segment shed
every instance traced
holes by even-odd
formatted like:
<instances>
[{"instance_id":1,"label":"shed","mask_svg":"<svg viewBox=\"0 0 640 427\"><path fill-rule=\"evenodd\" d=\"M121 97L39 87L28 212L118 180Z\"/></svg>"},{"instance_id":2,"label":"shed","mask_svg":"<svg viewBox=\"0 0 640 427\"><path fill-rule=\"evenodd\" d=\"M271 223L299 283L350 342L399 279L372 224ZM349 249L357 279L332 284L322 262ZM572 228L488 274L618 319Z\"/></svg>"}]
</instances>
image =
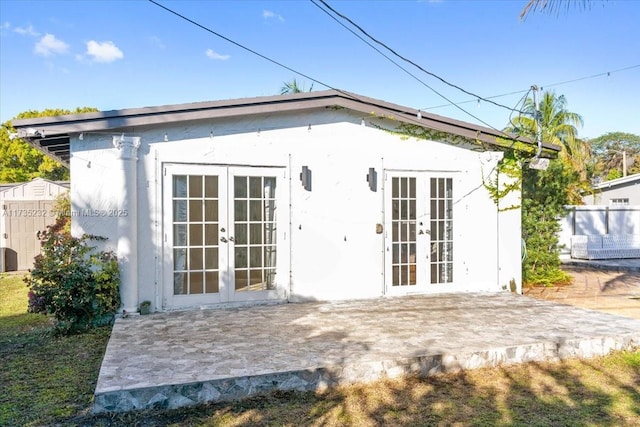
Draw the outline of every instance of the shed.
<instances>
[{"instance_id":1,"label":"shed","mask_svg":"<svg viewBox=\"0 0 640 427\"><path fill-rule=\"evenodd\" d=\"M36 234L54 222L57 216L53 208L56 197L69 191L69 182L56 182L40 178L36 178L30 182L6 184L0 185L0 206L2 210L0 221L0 268L0 272L8 271L27 270L33 266L33 258L40 253L40 244Z\"/></svg>"},{"instance_id":2,"label":"shed","mask_svg":"<svg viewBox=\"0 0 640 427\"><path fill-rule=\"evenodd\" d=\"M117 252L121 265L123 310L134 313L142 300L150 300L155 311L272 302L371 298L449 292L521 290L521 247L519 191L496 203L485 186L510 180L497 172L505 147L536 154L536 143L495 130L339 90L306 93L153 107L14 121L19 135L67 164L71 169L72 232L107 236L106 245ZM554 156L560 147L542 144L543 156Z\"/></svg>"}]
</instances>

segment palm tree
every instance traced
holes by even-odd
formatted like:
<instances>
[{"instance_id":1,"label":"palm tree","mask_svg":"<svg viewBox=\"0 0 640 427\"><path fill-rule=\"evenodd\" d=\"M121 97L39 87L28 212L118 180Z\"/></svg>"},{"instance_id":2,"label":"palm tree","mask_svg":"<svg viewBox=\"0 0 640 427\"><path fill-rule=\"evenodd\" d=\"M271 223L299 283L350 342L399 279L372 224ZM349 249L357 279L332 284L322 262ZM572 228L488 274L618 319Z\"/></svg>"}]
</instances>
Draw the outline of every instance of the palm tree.
<instances>
[{"instance_id":1,"label":"palm tree","mask_svg":"<svg viewBox=\"0 0 640 427\"><path fill-rule=\"evenodd\" d=\"M561 146L568 150L570 150L574 143L578 133L578 127L583 126L583 119L579 114L571 112L567 110L567 103L564 95L556 96L554 92L547 91L543 93L542 98L539 104L540 112L540 122L542 130L542 137L543 141ZM517 117L512 121L513 128L511 130L532 138L536 136L537 126L535 118L536 114L535 101L531 97L526 100L522 112L524 114Z\"/></svg>"},{"instance_id":2,"label":"palm tree","mask_svg":"<svg viewBox=\"0 0 640 427\"><path fill-rule=\"evenodd\" d=\"M295 78L288 82L285 82L281 88L280 94L282 95L287 94L294 93L298 93L305 92L305 90L304 83L301 88L298 84L297 80ZM308 92L311 92L313 88L313 82L310 87Z\"/></svg>"},{"instance_id":3,"label":"palm tree","mask_svg":"<svg viewBox=\"0 0 640 427\"><path fill-rule=\"evenodd\" d=\"M564 95L556 96L554 92L545 91L539 106L540 110L539 119L542 133L542 141L561 146L562 150L559 157L570 169L577 173L580 181L577 185L568 189L570 199L576 203L581 200L580 191L588 187L588 173L592 155L589 144L578 138L578 127L583 126L583 120L580 115L567 110L567 103ZM512 120L512 126L507 130L536 140L538 126L536 120L536 110L535 103L532 98L528 98L525 103L521 115Z\"/></svg>"}]
</instances>

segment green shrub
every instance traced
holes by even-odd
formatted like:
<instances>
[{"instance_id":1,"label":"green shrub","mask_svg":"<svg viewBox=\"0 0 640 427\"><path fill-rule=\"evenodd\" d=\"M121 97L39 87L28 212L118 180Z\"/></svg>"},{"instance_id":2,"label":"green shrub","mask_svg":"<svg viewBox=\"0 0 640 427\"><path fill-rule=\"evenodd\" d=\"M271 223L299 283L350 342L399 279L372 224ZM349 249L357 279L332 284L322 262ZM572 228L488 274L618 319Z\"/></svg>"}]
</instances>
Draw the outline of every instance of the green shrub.
<instances>
[{"instance_id":1,"label":"green shrub","mask_svg":"<svg viewBox=\"0 0 640 427\"><path fill-rule=\"evenodd\" d=\"M559 221L566 213L565 205L569 204L567 188L576 181L576 175L559 160L551 160L548 170L542 171L524 168L523 175L522 234L527 246L527 256L523 264L523 280L526 285L560 285L570 283L571 277L561 269L559 235L561 227Z\"/></svg>"},{"instance_id":2,"label":"green shrub","mask_svg":"<svg viewBox=\"0 0 640 427\"><path fill-rule=\"evenodd\" d=\"M34 266L25 280L30 289L29 298L29 311L53 314L56 320L56 328L59 333L66 334L81 331L111 323L120 304L119 287L119 270L116 255L110 251L99 251L90 242L107 240L105 238L86 234L79 238L72 237L68 231L69 217L59 217L56 222L38 235L42 246L42 254L37 256L34 261Z\"/></svg>"}]
</instances>

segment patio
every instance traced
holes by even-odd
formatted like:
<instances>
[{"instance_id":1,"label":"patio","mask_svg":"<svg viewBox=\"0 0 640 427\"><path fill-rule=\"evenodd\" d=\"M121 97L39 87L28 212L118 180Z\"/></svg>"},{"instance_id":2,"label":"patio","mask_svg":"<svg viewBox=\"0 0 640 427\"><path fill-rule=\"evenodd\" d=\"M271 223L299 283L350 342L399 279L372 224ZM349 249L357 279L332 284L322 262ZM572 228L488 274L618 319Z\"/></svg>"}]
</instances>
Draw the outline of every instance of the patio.
<instances>
[{"instance_id":1,"label":"patio","mask_svg":"<svg viewBox=\"0 0 640 427\"><path fill-rule=\"evenodd\" d=\"M343 383L362 382L405 374L431 375L435 373L522 362L603 355L614 349L627 349L640 346L640 320L593 311L508 293L488 294L466 293L412 296L341 302L321 302L258 306L226 309L161 313L117 320L103 360L95 393L94 412L117 411L158 407L173 408L204 402L231 400L270 390L317 390Z\"/></svg>"}]
</instances>

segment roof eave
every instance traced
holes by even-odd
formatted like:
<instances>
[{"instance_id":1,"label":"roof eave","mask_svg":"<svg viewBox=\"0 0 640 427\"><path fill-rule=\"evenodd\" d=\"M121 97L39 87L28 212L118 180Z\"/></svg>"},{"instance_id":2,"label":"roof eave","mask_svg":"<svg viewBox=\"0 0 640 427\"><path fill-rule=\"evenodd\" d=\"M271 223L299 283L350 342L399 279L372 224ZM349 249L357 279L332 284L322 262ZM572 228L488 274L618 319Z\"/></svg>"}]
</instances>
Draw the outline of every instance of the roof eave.
<instances>
[{"instance_id":1,"label":"roof eave","mask_svg":"<svg viewBox=\"0 0 640 427\"><path fill-rule=\"evenodd\" d=\"M338 106L362 113L365 117L390 118L409 125L419 126L454 135L478 142L505 148L513 148L519 143L523 147L538 147L535 142L525 138L507 134L501 131L464 122L339 90L323 91L219 101L203 102L86 113L61 116L14 120L13 125L18 131L19 136L68 166L69 156L69 140L71 135L86 132L115 131L130 128L177 122L247 116L281 112L303 111ZM560 147L547 143L543 143L544 154L552 157L560 151Z\"/></svg>"}]
</instances>

